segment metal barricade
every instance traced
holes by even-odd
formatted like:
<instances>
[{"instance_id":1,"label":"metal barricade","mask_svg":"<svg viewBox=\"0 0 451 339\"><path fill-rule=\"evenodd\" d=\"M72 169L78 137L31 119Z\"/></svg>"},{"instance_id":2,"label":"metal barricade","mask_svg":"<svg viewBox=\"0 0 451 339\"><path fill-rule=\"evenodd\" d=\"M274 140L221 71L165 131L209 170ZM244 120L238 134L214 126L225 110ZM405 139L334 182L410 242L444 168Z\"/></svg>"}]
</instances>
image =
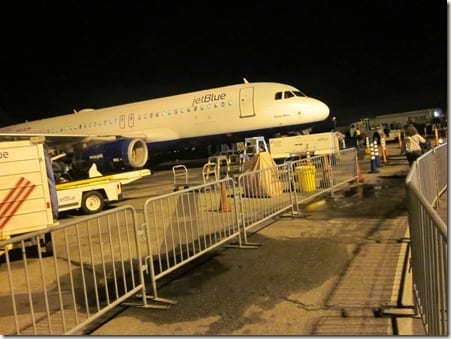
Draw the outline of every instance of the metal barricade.
<instances>
[{"instance_id":1,"label":"metal barricade","mask_svg":"<svg viewBox=\"0 0 451 339\"><path fill-rule=\"evenodd\" d=\"M417 159L414 165L415 173L409 180L415 182L415 186L421 191L423 197L427 200L430 205L435 206L438 202L438 198L447 188L447 164L448 160L447 155L447 143L434 148Z\"/></svg>"},{"instance_id":2,"label":"metal barricade","mask_svg":"<svg viewBox=\"0 0 451 339\"><path fill-rule=\"evenodd\" d=\"M303 159L291 162L291 172L293 176L295 199L296 206L297 206L325 193L330 192L351 181L357 180L357 155L355 148L341 150L337 153L320 155L314 156L309 159Z\"/></svg>"},{"instance_id":3,"label":"metal barricade","mask_svg":"<svg viewBox=\"0 0 451 339\"><path fill-rule=\"evenodd\" d=\"M141 297L135 305L145 307L159 307L148 303L149 299L167 304L174 301L158 297L157 289L158 280L206 253L222 245L230 245L233 240L238 247L248 248L247 230L289 210L295 215L294 207L306 197L324 192L355 178L355 153L345 150L334 156L312 157L312 164L301 161L295 166L284 164L244 173L237 178L238 186L232 177L147 199L144 205L144 224L139 226L135 209L129 205L85 217L40 231L17 236L12 239L0 242L0 248L5 249L4 264L0 265L0 295L4 301L2 307L2 334L31 334L36 335L83 334L87 327L116 306L127 303L131 297ZM313 165L315 173L307 171L303 178L293 171L296 167ZM310 186L311 192L303 193L306 186ZM151 292L145 291L149 283Z\"/></svg>"},{"instance_id":4,"label":"metal barricade","mask_svg":"<svg viewBox=\"0 0 451 339\"><path fill-rule=\"evenodd\" d=\"M287 164L276 165L276 166L248 172L241 174L238 178L240 212L241 220L246 236L246 231L258 224L277 215L282 213L287 210L292 209L293 205L292 185L290 169ZM243 241L247 242L246 237Z\"/></svg>"},{"instance_id":5,"label":"metal barricade","mask_svg":"<svg viewBox=\"0 0 451 339\"><path fill-rule=\"evenodd\" d=\"M212 183L196 186L180 191L148 199L144 204L145 230L147 249L145 256L151 271L151 280L153 295L145 297L164 303L173 303L173 301L159 297L157 291L157 280L221 245L234 239L238 239L238 244L241 244L240 232L236 199L229 200L229 196L236 197L236 191L233 179L229 178Z\"/></svg>"},{"instance_id":6,"label":"metal barricade","mask_svg":"<svg viewBox=\"0 0 451 339\"><path fill-rule=\"evenodd\" d=\"M406 180L409 200L408 204L409 218L409 226L411 241L411 260L413 279L413 287L418 311L422 319L427 335L448 335L448 295L447 228L445 223L440 217L434 207L439 200L440 195L447 189L446 175L447 171L447 143L430 151L418 159L412 166Z\"/></svg>"},{"instance_id":7,"label":"metal barricade","mask_svg":"<svg viewBox=\"0 0 451 339\"><path fill-rule=\"evenodd\" d=\"M0 248L5 249L4 262L0 267L0 292L2 303L2 334L41 335L82 334L84 328L117 305L139 292L143 292L143 275L138 242L135 211L132 207L126 206L112 211L106 211L44 230L17 236L9 240L0 242Z\"/></svg>"}]
</instances>

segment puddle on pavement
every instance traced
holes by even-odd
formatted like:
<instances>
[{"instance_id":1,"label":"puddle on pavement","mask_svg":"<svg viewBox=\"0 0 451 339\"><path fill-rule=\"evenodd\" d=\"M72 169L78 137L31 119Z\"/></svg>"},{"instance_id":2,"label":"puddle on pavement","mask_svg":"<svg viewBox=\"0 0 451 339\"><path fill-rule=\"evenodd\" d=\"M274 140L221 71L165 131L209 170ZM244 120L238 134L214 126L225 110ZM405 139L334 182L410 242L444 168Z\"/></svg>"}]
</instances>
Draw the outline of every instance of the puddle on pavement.
<instances>
[{"instance_id":1,"label":"puddle on pavement","mask_svg":"<svg viewBox=\"0 0 451 339\"><path fill-rule=\"evenodd\" d=\"M406 213L406 196L405 177L381 177L376 184L369 184L365 183L354 185L348 188L332 194L327 194L320 199L312 202L306 205L301 208L302 213L308 217L324 219L335 217L392 217Z\"/></svg>"}]
</instances>

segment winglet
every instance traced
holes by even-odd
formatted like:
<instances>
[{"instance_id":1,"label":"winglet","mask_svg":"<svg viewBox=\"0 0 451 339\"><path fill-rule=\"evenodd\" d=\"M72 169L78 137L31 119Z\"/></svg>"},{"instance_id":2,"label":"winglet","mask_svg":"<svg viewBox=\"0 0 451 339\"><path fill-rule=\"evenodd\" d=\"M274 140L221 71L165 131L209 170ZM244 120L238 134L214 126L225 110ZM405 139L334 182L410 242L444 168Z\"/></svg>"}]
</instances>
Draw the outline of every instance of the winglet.
<instances>
[{"instance_id":1,"label":"winglet","mask_svg":"<svg viewBox=\"0 0 451 339\"><path fill-rule=\"evenodd\" d=\"M247 79L243 77L243 79L244 83L248 84L249 83Z\"/></svg>"}]
</instances>

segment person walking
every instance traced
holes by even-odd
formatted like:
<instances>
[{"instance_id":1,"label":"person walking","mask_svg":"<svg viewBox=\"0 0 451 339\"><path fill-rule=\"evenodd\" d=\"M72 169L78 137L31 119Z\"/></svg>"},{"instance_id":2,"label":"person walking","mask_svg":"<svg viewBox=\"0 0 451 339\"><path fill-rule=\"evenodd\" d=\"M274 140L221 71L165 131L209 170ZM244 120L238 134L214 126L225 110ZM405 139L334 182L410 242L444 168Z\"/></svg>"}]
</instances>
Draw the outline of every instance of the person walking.
<instances>
[{"instance_id":1,"label":"person walking","mask_svg":"<svg viewBox=\"0 0 451 339\"><path fill-rule=\"evenodd\" d=\"M410 167L417 158L421 156L422 150L421 144L426 143L426 140L419 134L417 130L413 124L410 124L406 127L404 139L405 149L405 153Z\"/></svg>"},{"instance_id":2,"label":"person walking","mask_svg":"<svg viewBox=\"0 0 451 339\"><path fill-rule=\"evenodd\" d=\"M360 149L360 145L362 137L361 132L359 127L356 127L356 129L354 133L355 142L357 150L358 152Z\"/></svg>"}]
</instances>

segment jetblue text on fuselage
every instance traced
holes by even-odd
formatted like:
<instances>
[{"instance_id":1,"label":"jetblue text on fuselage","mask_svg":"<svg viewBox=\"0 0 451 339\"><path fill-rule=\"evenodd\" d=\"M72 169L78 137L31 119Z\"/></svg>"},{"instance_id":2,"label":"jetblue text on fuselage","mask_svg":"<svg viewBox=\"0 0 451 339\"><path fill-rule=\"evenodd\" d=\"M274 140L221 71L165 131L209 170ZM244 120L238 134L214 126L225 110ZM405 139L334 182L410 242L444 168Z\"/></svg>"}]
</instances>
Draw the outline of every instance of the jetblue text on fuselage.
<instances>
[{"instance_id":1,"label":"jetblue text on fuselage","mask_svg":"<svg viewBox=\"0 0 451 339\"><path fill-rule=\"evenodd\" d=\"M213 102L215 101L224 100L226 96L226 93L217 94L211 93L207 94L206 94L200 97L196 97L193 99L192 106L194 106L201 103Z\"/></svg>"}]
</instances>

